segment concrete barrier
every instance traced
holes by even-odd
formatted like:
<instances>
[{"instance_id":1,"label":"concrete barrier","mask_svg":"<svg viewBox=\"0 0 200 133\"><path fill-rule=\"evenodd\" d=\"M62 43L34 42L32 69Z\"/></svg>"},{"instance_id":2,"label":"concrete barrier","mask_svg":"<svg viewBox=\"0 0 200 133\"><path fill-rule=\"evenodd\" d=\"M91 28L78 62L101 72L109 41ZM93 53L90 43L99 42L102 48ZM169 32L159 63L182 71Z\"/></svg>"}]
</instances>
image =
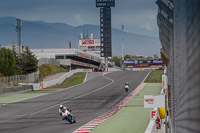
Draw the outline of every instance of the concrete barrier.
<instances>
[{"instance_id":1,"label":"concrete barrier","mask_svg":"<svg viewBox=\"0 0 200 133\"><path fill-rule=\"evenodd\" d=\"M68 72L61 77L57 79L43 82L39 83L18 83L23 86L25 85L29 85L32 86L32 90L39 90L41 89L50 87L61 84L65 79L69 77L78 72L92 72L92 69L75 69L77 70L73 70L69 72Z\"/></svg>"},{"instance_id":2,"label":"concrete barrier","mask_svg":"<svg viewBox=\"0 0 200 133\"><path fill-rule=\"evenodd\" d=\"M156 120L150 120L148 127L146 129L145 133L158 133L162 132L163 129L162 129L164 125L161 121L161 129L157 129ZM164 90L166 89L162 88L160 94L164 94ZM158 110L158 115L161 115L159 113L159 109L158 108L154 108L154 110Z\"/></svg>"},{"instance_id":3,"label":"concrete barrier","mask_svg":"<svg viewBox=\"0 0 200 133\"><path fill-rule=\"evenodd\" d=\"M156 122L156 120L150 120L150 122L145 132L146 133L158 133Z\"/></svg>"},{"instance_id":4,"label":"concrete barrier","mask_svg":"<svg viewBox=\"0 0 200 133\"><path fill-rule=\"evenodd\" d=\"M24 86L31 86L31 89L34 90L40 90L41 86L41 84L39 83L19 83L19 85Z\"/></svg>"},{"instance_id":5,"label":"concrete barrier","mask_svg":"<svg viewBox=\"0 0 200 133\"><path fill-rule=\"evenodd\" d=\"M147 128L146 129L145 133L158 133L157 124L155 119L151 119ZM153 109L156 110L158 113L158 109L156 108ZM159 113L158 114L159 116Z\"/></svg>"},{"instance_id":6,"label":"concrete barrier","mask_svg":"<svg viewBox=\"0 0 200 133\"><path fill-rule=\"evenodd\" d=\"M43 88L46 88L61 84L65 79L69 77L78 72L92 72L92 69L75 69L77 70L73 70L69 72L68 72L58 79L48 81L44 82L43 83Z\"/></svg>"}]
</instances>

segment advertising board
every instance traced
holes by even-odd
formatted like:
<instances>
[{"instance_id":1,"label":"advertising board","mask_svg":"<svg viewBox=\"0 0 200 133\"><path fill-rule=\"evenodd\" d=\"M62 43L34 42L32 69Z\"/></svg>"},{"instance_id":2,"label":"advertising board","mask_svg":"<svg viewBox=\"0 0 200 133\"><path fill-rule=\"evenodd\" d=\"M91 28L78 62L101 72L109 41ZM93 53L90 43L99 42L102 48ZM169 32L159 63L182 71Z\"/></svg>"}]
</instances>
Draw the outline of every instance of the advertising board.
<instances>
[{"instance_id":1,"label":"advertising board","mask_svg":"<svg viewBox=\"0 0 200 133\"><path fill-rule=\"evenodd\" d=\"M144 108L154 108L165 107L165 95L159 95L155 96L151 95L144 95Z\"/></svg>"},{"instance_id":2,"label":"advertising board","mask_svg":"<svg viewBox=\"0 0 200 133\"><path fill-rule=\"evenodd\" d=\"M138 64L138 60L123 60L122 63L125 64Z\"/></svg>"},{"instance_id":3,"label":"advertising board","mask_svg":"<svg viewBox=\"0 0 200 133\"><path fill-rule=\"evenodd\" d=\"M94 45L94 40L80 40L82 41L81 44L84 45Z\"/></svg>"},{"instance_id":4,"label":"advertising board","mask_svg":"<svg viewBox=\"0 0 200 133\"><path fill-rule=\"evenodd\" d=\"M152 60L151 64L163 64L163 61L161 60Z\"/></svg>"}]
</instances>

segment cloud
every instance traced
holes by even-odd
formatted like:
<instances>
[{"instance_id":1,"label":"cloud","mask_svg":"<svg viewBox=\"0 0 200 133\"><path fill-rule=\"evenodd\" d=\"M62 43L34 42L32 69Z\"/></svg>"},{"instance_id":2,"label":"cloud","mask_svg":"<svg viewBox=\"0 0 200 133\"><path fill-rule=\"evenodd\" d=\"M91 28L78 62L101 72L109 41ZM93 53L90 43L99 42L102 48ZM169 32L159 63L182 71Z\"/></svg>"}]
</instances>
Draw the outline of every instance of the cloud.
<instances>
[{"instance_id":1,"label":"cloud","mask_svg":"<svg viewBox=\"0 0 200 133\"><path fill-rule=\"evenodd\" d=\"M27 20L37 20L49 22L61 22L66 23L73 26L78 26L84 24L90 24L99 25L99 10L101 9L95 7L95 0L38 0L1 0L0 9L0 16L12 16ZM112 26L115 28L121 29L121 25L124 24L125 26L125 30L132 33L136 33L146 35L158 36L157 24L156 21L157 7L154 0L116 0L116 7L112 8Z\"/></svg>"},{"instance_id":2,"label":"cloud","mask_svg":"<svg viewBox=\"0 0 200 133\"><path fill-rule=\"evenodd\" d=\"M83 20L80 14L75 14L73 17L76 24L80 25L84 24Z\"/></svg>"},{"instance_id":3,"label":"cloud","mask_svg":"<svg viewBox=\"0 0 200 133\"><path fill-rule=\"evenodd\" d=\"M148 31L152 31L155 30L156 26L156 20L157 22L156 13L154 11L150 11L146 13L145 13L142 15L144 20L146 21L142 21L141 25L139 26L142 28Z\"/></svg>"}]
</instances>

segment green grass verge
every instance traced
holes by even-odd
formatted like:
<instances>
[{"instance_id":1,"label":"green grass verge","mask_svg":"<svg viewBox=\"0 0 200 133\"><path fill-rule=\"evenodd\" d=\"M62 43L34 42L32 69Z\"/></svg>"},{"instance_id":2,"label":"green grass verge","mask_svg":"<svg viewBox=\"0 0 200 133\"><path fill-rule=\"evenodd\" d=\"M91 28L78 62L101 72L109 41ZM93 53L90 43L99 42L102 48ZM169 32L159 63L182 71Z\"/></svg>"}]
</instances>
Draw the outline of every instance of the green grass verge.
<instances>
[{"instance_id":1,"label":"green grass verge","mask_svg":"<svg viewBox=\"0 0 200 133\"><path fill-rule=\"evenodd\" d=\"M133 106L136 105L141 105L145 104L143 102L144 95L155 95L160 93L161 87L161 83L148 83L143 89L126 104L127 106L123 108L118 112L114 115L98 126L91 132L94 133L138 133L144 133L149 123L150 119L150 110L152 109L145 109L142 105L142 107Z\"/></svg>"},{"instance_id":2,"label":"green grass verge","mask_svg":"<svg viewBox=\"0 0 200 133\"><path fill-rule=\"evenodd\" d=\"M11 103L24 100L27 99L28 99L39 96L46 94L48 93L24 93L22 94L14 94L6 96L0 96L0 103Z\"/></svg>"},{"instance_id":3,"label":"green grass verge","mask_svg":"<svg viewBox=\"0 0 200 133\"><path fill-rule=\"evenodd\" d=\"M145 81L147 83L162 83L162 74L164 74L164 70L153 70L150 74Z\"/></svg>"},{"instance_id":4,"label":"green grass verge","mask_svg":"<svg viewBox=\"0 0 200 133\"><path fill-rule=\"evenodd\" d=\"M57 66L55 65L49 64L45 64L43 65L40 67L39 67L41 78L43 78L47 76L61 72L67 72L68 70L62 67Z\"/></svg>"},{"instance_id":5,"label":"green grass verge","mask_svg":"<svg viewBox=\"0 0 200 133\"><path fill-rule=\"evenodd\" d=\"M85 72L79 72L72 75L72 76L68 78L64 81L63 82L62 84L58 85L48 88L41 90L44 91L49 91L56 90L62 88L66 88L77 85L83 82L85 78L86 74Z\"/></svg>"}]
</instances>

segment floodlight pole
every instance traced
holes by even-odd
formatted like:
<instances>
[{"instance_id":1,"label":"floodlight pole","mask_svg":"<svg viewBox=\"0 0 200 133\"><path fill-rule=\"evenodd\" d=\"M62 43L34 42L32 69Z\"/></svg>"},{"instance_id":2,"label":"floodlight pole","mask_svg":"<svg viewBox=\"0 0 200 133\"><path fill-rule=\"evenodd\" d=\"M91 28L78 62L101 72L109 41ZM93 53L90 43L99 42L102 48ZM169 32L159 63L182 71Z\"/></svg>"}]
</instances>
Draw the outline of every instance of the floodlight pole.
<instances>
[{"instance_id":1,"label":"floodlight pole","mask_svg":"<svg viewBox=\"0 0 200 133\"><path fill-rule=\"evenodd\" d=\"M124 60L124 25L122 23L122 60ZM122 68L124 71L125 67L124 64L122 64Z\"/></svg>"},{"instance_id":2,"label":"floodlight pole","mask_svg":"<svg viewBox=\"0 0 200 133\"><path fill-rule=\"evenodd\" d=\"M19 52L19 54L20 56L22 52L21 45L21 34L22 20L20 19L16 19L16 24L17 38L17 42L19 46L19 50L18 48Z\"/></svg>"}]
</instances>

